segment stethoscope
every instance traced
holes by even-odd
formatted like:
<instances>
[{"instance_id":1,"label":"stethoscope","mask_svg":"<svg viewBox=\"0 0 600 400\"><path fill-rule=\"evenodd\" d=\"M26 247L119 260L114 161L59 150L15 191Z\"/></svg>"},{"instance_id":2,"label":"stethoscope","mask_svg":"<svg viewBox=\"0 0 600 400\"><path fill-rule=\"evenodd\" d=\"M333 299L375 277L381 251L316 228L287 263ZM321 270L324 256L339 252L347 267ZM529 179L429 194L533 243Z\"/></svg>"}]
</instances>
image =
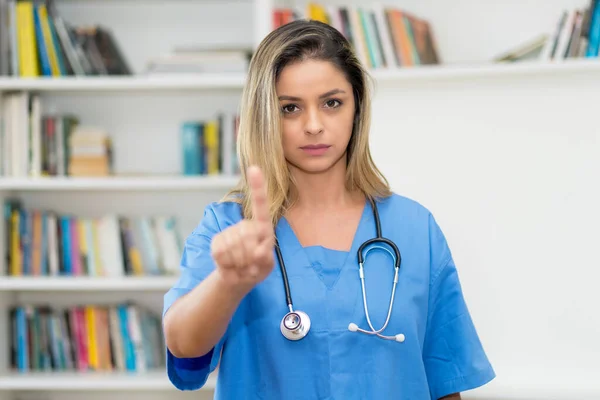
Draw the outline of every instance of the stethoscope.
<instances>
[{"instance_id":1,"label":"stethoscope","mask_svg":"<svg viewBox=\"0 0 600 400\"><path fill-rule=\"evenodd\" d=\"M380 220L377 208L375 202L371 202L375 221L377 236L362 243L357 252L364 311L370 330L361 329L354 323L350 323L348 327L349 331L375 335L383 339L394 340L398 342L404 342L405 338L404 334L399 334L392 336L386 336L381 334L386 328L389 322L391 315L401 261L400 251L394 242L386 238L382 237ZM377 330L373 327L368 310L364 280L365 281L364 266L368 253L374 249L380 249L386 251L394 260L394 275L392 292L386 320L383 326ZM309 333L311 325L310 317L304 311L294 310L286 269L277 239L275 243L275 248L279 263L285 292L286 300L289 310L282 319L280 325L280 329L284 337L294 341L302 339ZM393 254L385 245L389 246L393 250Z\"/></svg>"}]
</instances>

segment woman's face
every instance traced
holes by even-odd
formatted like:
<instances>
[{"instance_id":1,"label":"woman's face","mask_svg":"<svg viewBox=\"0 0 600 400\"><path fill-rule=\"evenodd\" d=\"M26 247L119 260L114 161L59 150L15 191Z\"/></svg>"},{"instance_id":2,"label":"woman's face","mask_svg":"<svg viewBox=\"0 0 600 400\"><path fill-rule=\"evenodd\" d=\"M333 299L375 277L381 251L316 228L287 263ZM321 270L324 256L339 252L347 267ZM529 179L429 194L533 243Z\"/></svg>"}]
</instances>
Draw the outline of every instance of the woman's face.
<instances>
[{"instance_id":1,"label":"woman's face","mask_svg":"<svg viewBox=\"0 0 600 400\"><path fill-rule=\"evenodd\" d=\"M282 115L283 147L285 158L292 167L307 173L317 173L324 172L337 165L346 164L346 150L352 133L355 111L354 97L352 87L342 72L329 62L314 60L307 60L288 65L282 70L276 86L280 109Z\"/></svg>"}]
</instances>

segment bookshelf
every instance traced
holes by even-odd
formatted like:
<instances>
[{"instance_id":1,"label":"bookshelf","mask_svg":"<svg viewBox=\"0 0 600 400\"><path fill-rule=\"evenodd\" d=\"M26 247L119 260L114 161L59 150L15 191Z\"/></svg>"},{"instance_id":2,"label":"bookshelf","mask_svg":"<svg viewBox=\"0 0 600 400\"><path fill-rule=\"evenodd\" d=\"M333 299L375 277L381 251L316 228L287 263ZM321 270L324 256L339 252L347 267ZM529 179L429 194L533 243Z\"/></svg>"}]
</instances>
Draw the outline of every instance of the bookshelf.
<instances>
[{"instance_id":1,"label":"bookshelf","mask_svg":"<svg viewBox=\"0 0 600 400\"><path fill-rule=\"evenodd\" d=\"M422 180L446 189L446 194L461 192L446 182L457 184L463 193L472 193L472 181L460 186L453 176L473 177L473 164L461 163L443 153L443 148L459 152L477 143L484 148L480 134L490 127L484 121L493 121L492 131L521 146L527 146L531 137L561 137L557 127L577 127L584 139L596 132L597 110L590 105L600 87L600 62L594 58L551 62L491 63L491 58L543 31L551 32L562 9L587 5L587 1L561 0L522 2L500 5L472 0L447 4L437 1L395 0L388 3L409 10L431 21L443 64L370 70L378 86L374 103L373 148L375 156L395 188L418 199L424 199L441 215L456 246L457 258L463 262L466 288L470 297L482 300L471 305L475 318L499 371L510 376L478 397L474 394L464 397L519 399L522 392L537 396L545 383L544 376L530 382L511 380L511 347L503 339L518 340L507 332L503 338L496 332L497 321L488 315L489 293L503 294L488 282L477 266L491 263L483 255L473 255L458 226L474 227L478 223L453 212L461 207L457 200L436 200L442 197L417 183ZM180 126L184 120L212 118L218 111L235 112L246 75L240 73L149 75L144 73L147 61L178 46L213 45L255 46L269 30L274 8L303 5L301 1L250 0L244 1L174 0L163 2L152 0L96 1L90 0L55 0L56 8L65 20L77 25L100 23L110 28L135 74L123 76L79 76L30 78L0 77L0 94L24 91L39 95L45 113L75 113L86 125L103 127L113 138L115 177L0 177L0 201L18 196L26 206L85 216L99 216L112 212L138 216L168 213L182 221L180 230L184 236L200 219L204 205L219 198L238 181L235 175L181 176ZM80 303L100 304L132 299L159 313L162 307L162 297L177 277L0 277L0 324L8 330L8 307L14 304L48 300L61 305ZM106 399L106 392L129 399L138 392L156 391L156 398L183 397L187 394L175 392L162 370L134 374L89 372L15 373L9 369L8 361L0 361L0 400L28 392L44 392L47 399L66 399L71 392L84 392L92 399ZM402 119L402 130L422 135L423 140L407 135L396 139L395 146L414 150L414 158L408 153L399 158L390 148L390 138L382 133L397 132L398 110L407 110ZM418 154L427 154L444 165L447 175L441 174L439 166L428 169ZM0 334L0 360L9 360L8 334ZM359 0L339 1L323 1L329 6L344 5L363 6L369 2ZM4 223L0 227L0 254L5 254L6 231ZM481 164L484 158L466 151L458 156ZM200 395L210 396L216 383L213 376ZM586 394L598 396L600 389L588 385ZM567 109L576 100L580 107L577 112ZM480 182L502 174L494 170ZM474 213L484 220L475 205L466 214ZM5 259L0 257L0 271L6 271ZM439 143L439 148L429 153L431 142ZM535 348L531 353L541 355L544 349ZM539 365L529 359L532 370ZM481 204L490 198L480 195ZM412 176L398 171L415 171Z\"/></svg>"},{"instance_id":2,"label":"bookshelf","mask_svg":"<svg viewBox=\"0 0 600 400\"><path fill-rule=\"evenodd\" d=\"M47 191L148 191L181 190L226 189L234 186L239 179L234 176L205 176L195 177L171 176L167 177L155 176L125 177L116 177L76 177L36 178L5 178L0 181L0 190L7 191L36 191L40 192Z\"/></svg>"},{"instance_id":3,"label":"bookshelf","mask_svg":"<svg viewBox=\"0 0 600 400\"><path fill-rule=\"evenodd\" d=\"M228 91L237 92L242 90L245 79L245 74L213 74L203 75L192 74L181 76L156 76L72 77L50 78L8 78L0 77L0 91L29 91L60 94L65 93L93 93L114 92L124 94L138 92L183 92L190 91L197 92ZM573 59L559 62L501 63L477 62L421 66L417 68L389 68L370 71L370 75L378 82L409 83L417 82L426 83L441 80L458 80L466 78L474 78L493 79L507 77L523 77L545 75L559 76L565 74L596 73L600 72L600 62L595 59Z\"/></svg>"},{"instance_id":4,"label":"bookshelf","mask_svg":"<svg viewBox=\"0 0 600 400\"><path fill-rule=\"evenodd\" d=\"M7 391L18 391L37 392L56 391L75 392L79 391L102 392L124 391L128 392L135 391L147 392L156 390L161 391L170 390L170 384L166 378L163 371L151 371L143 374L109 373L100 373L92 375L66 372L62 373L33 373L25 375L13 373L0 377L0 390ZM215 379L211 378L207 383L207 389L213 390L215 385Z\"/></svg>"},{"instance_id":5,"label":"bookshelf","mask_svg":"<svg viewBox=\"0 0 600 400\"><path fill-rule=\"evenodd\" d=\"M0 278L0 292L72 292L91 291L100 292L123 291L166 291L176 283L176 277L166 276L122 277L118 278L110 277L63 277L47 276L43 277L21 276L12 276Z\"/></svg>"},{"instance_id":6,"label":"bookshelf","mask_svg":"<svg viewBox=\"0 0 600 400\"><path fill-rule=\"evenodd\" d=\"M448 65L422 66L418 68L403 68L378 70L371 73L376 82L400 84L405 83L412 84L417 82L424 85L441 81L458 81L466 79L481 79L490 80L506 78L516 80L525 79L529 77L552 76L560 77L566 75L595 74L600 73L600 61L593 59L579 59L557 62L517 63L513 64L479 63Z\"/></svg>"},{"instance_id":7,"label":"bookshelf","mask_svg":"<svg viewBox=\"0 0 600 400\"><path fill-rule=\"evenodd\" d=\"M13 90L26 90L40 92L100 92L110 91L114 92L137 91L158 91L173 90L180 91L191 90L195 91L214 90L241 90L245 78L243 74L211 74L207 75L171 76L139 76L84 77L36 78L0 78L0 90L6 91Z\"/></svg>"}]
</instances>

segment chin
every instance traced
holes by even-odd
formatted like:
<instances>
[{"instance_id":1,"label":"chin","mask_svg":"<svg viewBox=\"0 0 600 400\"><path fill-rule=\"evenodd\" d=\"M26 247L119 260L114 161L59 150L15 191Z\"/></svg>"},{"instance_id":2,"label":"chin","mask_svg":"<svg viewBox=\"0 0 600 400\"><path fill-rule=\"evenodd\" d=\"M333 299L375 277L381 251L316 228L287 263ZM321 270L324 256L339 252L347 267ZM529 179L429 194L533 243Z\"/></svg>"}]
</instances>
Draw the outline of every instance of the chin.
<instances>
[{"instance_id":1,"label":"chin","mask_svg":"<svg viewBox=\"0 0 600 400\"><path fill-rule=\"evenodd\" d=\"M289 163L295 168L305 173L312 174L316 174L328 172L339 164L345 162L344 157L336 160L332 159L329 157L325 157L321 158L317 158L298 160L288 160Z\"/></svg>"},{"instance_id":2,"label":"chin","mask_svg":"<svg viewBox=\"0 0 600 400\"><path fill-rule=\"evenodd\" d=\"M326 166L328 167L323 167L314 165L310 165L310 166L303 167L299 167L300 170L306 173L311 174L317 174L324 173L328 171L332 168L332 165Z\"/></svg>"}]
</instances>

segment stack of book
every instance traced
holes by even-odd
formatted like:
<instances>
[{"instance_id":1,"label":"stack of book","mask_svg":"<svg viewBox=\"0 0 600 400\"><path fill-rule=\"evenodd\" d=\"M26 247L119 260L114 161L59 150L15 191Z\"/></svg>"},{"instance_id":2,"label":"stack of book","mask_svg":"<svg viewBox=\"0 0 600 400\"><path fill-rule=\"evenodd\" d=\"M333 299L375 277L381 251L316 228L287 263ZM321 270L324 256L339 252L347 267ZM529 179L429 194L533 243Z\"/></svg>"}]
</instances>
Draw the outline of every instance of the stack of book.
<instances>
[{"instance_id":1,"label":"stack of book","mask_svg":"<svg viewBox=\"0 0 600 400\"><path fill-rule=\"evenodd\" d=\"M107 277L176 275L179 271L182 248L177 220L173 217L161 215L153 216L130 216L109 214L98 217L77 216L46 210L25 207L19 198L8 198L4 204L4 229L6 237L6 270L2 273L8 276L73 276Z\"/></svg>"},{"instance_id":2,"label":"stack of book","mask_svg":"<svg viewBox=\"0 0 600 400\"><path fill-rule=\"evenodd\" d=\"M53 0L6 0L0 3L0 35L3 39L0 48L0 75L26 77L80 75L130 75L131 70L111 33L103 26L73 26L63 20L57 11Z\"/></svg>"},{"instance_id":3,"label":"stack of book","mask_svg":"<svg viewBox=\"0 0 600 400\"><path fill-rule=\"evenodd\" d=\"M309 19L321 21L334 27L345 36L352 45L361 63L368 68L372 69L405 67L430 64L440 64L440 59L431 26L426 20L402 9L378 5L360 7L352 5L345 6L323 5L311 1L306 7L295 7L275 8L273 15L273 26L276 28L297 19Z\"/></svg>"},{"instance_id":4,"label":"stack of book","mask_svg":"<svg viewBox=\"0 0 600 400\"><path fill-rule=\"evenodd\" d=\"M112 174L112 147L110 138L106 132L100 129L89 127L78 126L69 137L69 168L68 172L69 176L107 176Z\"/></svg>"},{"instance_id":5,"label":"stack of book","mask_svg":"<svg viewBox=\"0 0 600 400\"><path fill-rule=\"evenodd\" d=\"M81 177L106 176L113 174L113 153L112 140L108 133L100 127L82 125L78 117L68 113L53 113L45 111L39 94L25 91L6 93L0 96L0 126L0 176L20 178L27 177L77 176Z\"/></svg>"},{"instance_id":6,"label":"stack of book","mask_svg":"<svg viewBox=\"0 0 600 400\"><path fill-rule=\"evenodd\" d=\"M235 112L227 112L223 111L213 118L184 121L181 125L182 167L182 174L187 176L196 175L226 175L230 176L239 174L239 168L236 150L236 144L239 125L239 115Z\"/></svg>"},{"instance_id":7,"label":"stack of book","mask_svg":"<svg viewBox=\"0 0 600 400\"><path fill-rule=\"evenodd\" d=\"M563 10L560 14L555 25L536 37L495 58L495 62L548 61L560 61L579 58L597 58L600 50L600 8L598 0L588 0L589 4L585 7L578 7Z\"/></svg>"},{"instance_id":8,"label":"stack of book","mask_svg":"<svg viewBox=\"0 0 600 400\"><path fill-rule=\"evenodd\" d=\"M0 176L13 177L67 176L69 171L70 136L79 124L77 116L68 114L48 113L44 111L40 95L36 93L24 92L11 92L2 94L0 101L0 113L2 117L0 133Z\"/></svg>"},{"instance_id":9,"label":"stack of book","mask_svg":"<svg viewBox=\"0 0 600 400\"><path fill-rule=\"evenodd\" d=\"M11 339L10 364L12 369L20 372L41 371L74 371L85 372L100 371L141 372L165 366L165 350L160 317L136 304L122 303L107 305L86 304L63 308L59 308L44 304L30 304L18 305L10 309L10 325Z\"/></svg>"},{"instance_id":10,"label":"stack of book","mask_svg":"<svg viewBox=\"0 0 600 400\"><path fill-rule=\"evenodd\" d=\"M243 47L216 47L212 48L196 47L191 48L183 47L179 47L174 49L171 53L151 59L147 64L147 68L146 73L150 75L175 74L191 74L214 73L226 74L231 73L245 73L248 69L252 53L251 49Z\"/></svg>"}]
</instances>

